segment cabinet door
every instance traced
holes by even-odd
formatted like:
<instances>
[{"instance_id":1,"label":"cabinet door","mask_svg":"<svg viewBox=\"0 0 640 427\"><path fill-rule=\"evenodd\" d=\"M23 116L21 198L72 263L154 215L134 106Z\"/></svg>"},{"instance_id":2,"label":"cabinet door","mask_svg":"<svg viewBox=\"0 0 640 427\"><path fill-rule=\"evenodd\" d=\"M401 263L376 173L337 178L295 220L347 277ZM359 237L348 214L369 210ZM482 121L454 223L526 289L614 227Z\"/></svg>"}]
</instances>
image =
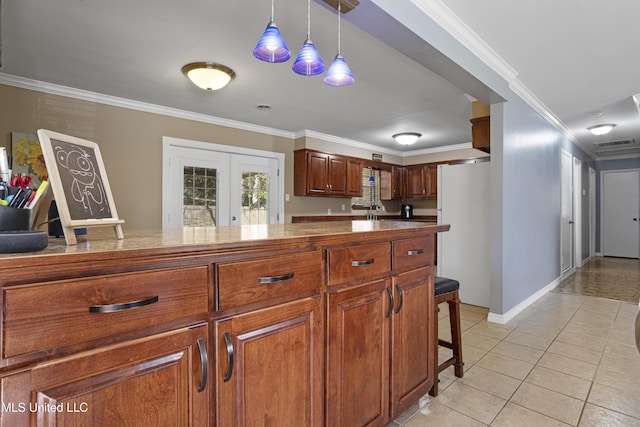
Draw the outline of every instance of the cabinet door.
<instances>
[{"instance_id":1,"label":"cabinet door","mask_svg":"<svg viewBox=\"0 0 640 427\"><path fill-rule=\"evenodd\" d=\"M329 155L323 153L313 152L307 152L307 188L306 190L307 194L326 194L329 188L328 172L329 168Z\"/></svg>"},{"instance_id":2,"label":"cabinet door","mask_svg":"<svg viewBox=\"0 0 640 427\"><path fill-rule=\"evenodd\" d=\"M395 418L431 389L434 379L434 338L433 321L434 312L433 301L434 297L433 276L433 268L429 266L398 275L393 277L393 283L395 294L395 305L391 323L392 327L391 342L391 417Z\"/></svg>"},{"instance_id":3,"label":"cabinet door","mask_svg":"<svg viewBox=\"0 0 640 427\"><path fill-rule=\"evenodd\" d=\"M2 416L2 425L76 426L208 426L210 391L208 384L207 325L203 324L192 329L182 329L123 344L115 345L42 364L26 372L2 379L3 405L7 402L13 403L15 410ZM21 403L25 411L19 411Z\"/></svg>"},{"instance_id":4,"label":"cabinet door","mask_svg":"<svg viewBox=\"0 0 640 427\"><path fill-rule=\"evenodd\" d=\"M389 421L389 351L390 281L381 280L363 285L340 290L328 292L327 326L328 330L327 367L327 425L344 427L361 426L386 426Z\"/></svg>"},{"instance_id":5,"label":"cabinet door","mask_svg":"<svg viewBox=\"0 0 640 427\"><path fill-rule=\"evenodd\" d=\"M404 197L404 189L405 171L404 167L397 166L393 166L392 171L392 198L395 200L402 200Z\"/></svg>"},{"instance_id":6,"label":"cabinet door","mask_svg":"<svg viewBox=\"0 0 640 427\"><path fill-rule=\"evenodd\" d=\"M240 426L321 426L323 422L323 340L321 297L312 297L236 316L224 321L215 322L215 337L217 348L216 368L217 398L217 425L221 427Z\"/></svg>"},{"instance_id":7,"label":"cabinet door","mask_svg":"<svg viewBox=\"0 0 640 427\"><path fill-rule=\"evenodd\" d=\"M437 191L438 187L437 182L437 165L430 165L427 170L427 175L428 179L427 180L428 184L426 197L430 199L437 199Z\"/></svg>"},{"instance_id":8,"label":"cabinet door","mask_svg":"<svg viewBox=\"0 0 640 427\"><path fill-rule=\"evenodd\" d=\"M421 199L426 198L427 180L426 165L413 165L405 168L405 199Z\"/></svg>"},{"instance_id":9,"label":"cabinet door","mask_svg":"<svg viewBox=\"0 0 640 427\"><path fill-rule=\"evenodd\" d=\"M362 197L362 161L358 159L349 158L347 161L347 180L346 195L353 197Z\"/></svg>"},{"instance_id":10,"label":"cabinet door","mask_svg":"<svg viewBox=\"0 0 640 427\"><path fill-rule=\"evenodd\" d=\"M347 159L343 157L334 155L328 155L328 188L327 193L331 195L345 195L347 191Z\"/></svg>"}]
</instances>

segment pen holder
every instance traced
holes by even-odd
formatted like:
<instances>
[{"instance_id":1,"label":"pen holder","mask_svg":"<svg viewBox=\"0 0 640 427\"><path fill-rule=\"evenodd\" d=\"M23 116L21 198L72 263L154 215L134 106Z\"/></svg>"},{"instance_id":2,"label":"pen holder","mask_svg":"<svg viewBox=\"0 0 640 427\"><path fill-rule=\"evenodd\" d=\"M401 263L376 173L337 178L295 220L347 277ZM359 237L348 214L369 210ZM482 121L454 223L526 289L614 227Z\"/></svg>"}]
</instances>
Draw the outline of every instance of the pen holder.
<instances>
[{"instance_id":1,"label":"pen holder","mask_svg":"<svg viewBox=\"0 0 640 427\"><path fill-rule=\"evenodd\" d=\"M31 209L23 209L4 206L0 205L0 231L23 231L30 230L31 224Z\"/></svg>"}]
</instances>

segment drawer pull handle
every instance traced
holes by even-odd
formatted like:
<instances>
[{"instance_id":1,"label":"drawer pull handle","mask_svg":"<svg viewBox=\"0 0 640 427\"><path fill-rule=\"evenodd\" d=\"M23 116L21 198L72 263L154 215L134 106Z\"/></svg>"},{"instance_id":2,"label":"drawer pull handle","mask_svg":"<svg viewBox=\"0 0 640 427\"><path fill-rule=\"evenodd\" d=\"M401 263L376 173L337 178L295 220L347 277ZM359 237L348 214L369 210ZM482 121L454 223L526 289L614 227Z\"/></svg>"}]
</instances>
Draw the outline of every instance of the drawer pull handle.
<instances>
[{"instance_id":1,"label":"drawer pull handle","mask_svg":"<svg viewBox=\"0 0 640 427\"><path fill-rule=\"evenodd\" d=\"M226 331L223 335L225 340L227 352L228 360L228 369L223 381L228 382L231 378L233 372L234 358L234 351L232 342L230 334Z\"/></svg>"},{"instance_id":2,"label":"drawer pull handle","mask_svg":"<svg viewBox=\"0 0 640 427\"><path fill-rule=\"evenodd\" d=\"M417 250L409 250L407 253L408 256L411 256L420 255L424 253L424 251L423 249L419 249Z\"/></svg>"},{"instance_id":3,"label":"drawer pull handle","mask_svg":"<svg viewBox=\"0 0 640 427\"><path fill-rule=\"evenodd\" d=\"M369 260L357 261L352 261L351 265L354 267L362 266L367 265L373 264L375 261L375 259L367 259Z\"/></svg>"},{"instance_id":4,"label":"drawer pull handle","mask_svg":"<svg viewBox=\"0 0 640 427\"><path fill-rule=\"evenodd\" d=\"M386 289L389 296L390 301L389 310L386 315L385 317L388 318L392 315L394 309L395 303L394 295L393 291L391 287L387 287Z\"/></svg>"},{"instance_id":5,"label":"drawer pull handle","mask_svg":"<svg viewBox=\"0 0 640 427\"><path fill-rule=\"evenodd\" d=\"M155 303L159 301L159 297L157 295L146 299L117 304L105 305L89 306L89 313L104 313L121 311L144 306L149 305Z\"/></svg>"},{"instance_id":6,"label":"drawer pull handle","mask_svg":"<svg viewBox=\"0 0 640 427\"><path fill-rule=\"evenodd\" d=\"M258 283L264 284L268 283L272 283L276 282L289 280L293 278L294 276L294 272L292 272L281 276L267 277L262 277L258 278Z\"/></svg>"},{"instance_id":7,"label":"drawer pull handle","mask_svg":"<svg viewBox=\"0 0 640 427\"><path fill-rule=\"evenodd\" d=\"M202 366L201 373L201 384L197 390L198 393L204 391L206 387L208 374L208 359L206 350L206 346L204 340L200 338L197 341L200 353L201 362Z\"/></svg>"},{"instance_id":8,"label":"drawer pull handle","mask_svg":"<svg viewBox=\"0 0 640 427\"><path fill-rule=\"evenodd\" d=\"M396 285L396 289L399 295L399 302L398 307L395 312L397 314L399 313L403 306L404 296L403 290L401 288L397 283Z\"/></svg>"}]
</instances>

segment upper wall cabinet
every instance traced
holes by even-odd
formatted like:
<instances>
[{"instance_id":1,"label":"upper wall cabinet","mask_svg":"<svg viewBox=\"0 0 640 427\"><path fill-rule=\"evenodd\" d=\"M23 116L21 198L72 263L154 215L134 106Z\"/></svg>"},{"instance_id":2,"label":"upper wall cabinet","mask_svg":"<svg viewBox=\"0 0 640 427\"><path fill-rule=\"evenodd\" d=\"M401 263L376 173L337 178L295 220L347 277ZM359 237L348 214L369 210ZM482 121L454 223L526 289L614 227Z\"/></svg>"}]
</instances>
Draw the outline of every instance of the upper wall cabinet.
<instances>
[{"instance_id":1,"label":"upper wall cabinet","mask_svg":"<svg viewBox=\"0 0 640 427\"><path fill-rule=\"evenodd\" d=\"M485 116L471 119L472 127L472 147L481 150L485 152L490 153L490 116Z\"/></svg>"},{"instance_id":2,"label":"upper wall cabinet","mask_svg":"<svg viewBox=\"0 0 640 427\"><path fill-rule=\"evenodd\" d=\"M305 149L294 151L294 195L299 196L314 196L347 197L358 196L362 194L361 184L362 176L362 166L360 160L338 155L324 153Z\"/></svg>"}]
</instances>

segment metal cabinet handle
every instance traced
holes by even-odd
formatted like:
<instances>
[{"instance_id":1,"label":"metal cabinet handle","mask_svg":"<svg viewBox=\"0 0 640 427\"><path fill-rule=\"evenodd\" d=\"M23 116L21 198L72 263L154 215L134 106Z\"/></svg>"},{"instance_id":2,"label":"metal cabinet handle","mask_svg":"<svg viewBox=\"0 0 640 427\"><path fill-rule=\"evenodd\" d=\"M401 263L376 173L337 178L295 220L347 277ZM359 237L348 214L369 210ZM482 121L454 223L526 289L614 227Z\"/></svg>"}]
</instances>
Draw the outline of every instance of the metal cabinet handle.
<instances>
[{"instance_id":1,"label":"metal cabinet handle","mask_svg":"<svg viewBox=\"0 0 640 427\"><path fill-rule=\"evenodd\" d=\"M387 316L384 317L389 318L393 312L394 304L395 306L395 301L392 288L391 287L387 287L386 289L390 299L390 303L389 310L386 315Z\"/></svg>"},{"instance_id":2,"label":"metal cabinet handle","mask_svg":"<svg viewBox=\"0 0 640 427\"><path fill-rule=\"evenodd\" d=\"M89 307L89 313L101 313L114 312L121 311L144 306L149 305L155 303L159 301L159 297L157 295L152 297L140 300L123 303L107 305L98 305Z\"/></svg>"},{"instance_id":3,"label":"metal cabinet handle","mask_svg":"<svg viewBox=\"0 0 640 427\"><path fill-rule=\"evenodd\" d=\"M266 277L262 277L258 278L258 283L272 283L276 282L289 280L293 278L294 276L294 272L290 272L290 273L280 276Z\"/></svg>"},{"instance_id":4,"label":"metal cabinet handle","mask_svg":"<svg viewBox=\"0 0 640 427\"><path fill-rule=\"evenodd\" d=\"M407 251L407 255L410 256L420 255L424 253L424 249L420 249L416 250L411 250Z\"/></svg>"},{"instance_id":5,"label":"metal cabinet handle","mask_svg":"<svg viewBox=\"0 0 640 427\"><path fill-rule=\"evenodd\" d=\"M362 266L367 265L373 264L375 261L375 259L368 259L370 260L356 261L352 261L351 264L354 267Z\"/></svg>"},{"instance_id":6,"label":"metal cabinet handle","mask_svg":"<svg viewBox=\"0 0 640 427\"><path fill-rule=\"evenodd\" d=\"M226 344L228 360L228 368L227 373L223 381L228 382L231 378L233 372L234 358L234 350L230 335L227 331L223 334Z\"/></svg>"},{"instance_id":7,"label":"metal cabinet handle","mask_svg":"<svg viewBox=\"0 0 640 427\"><path fill-rule=\"evenodd\" d=\"M399 301L398 307L395 312L397 314L399 313L403 306L403 302L404 298L403 290L401 288L397 283L396 285L396 289L398 292L400 298Z\"/></svg>"},{"instance_id":8,"label":"metal cabinet handle","mask_svg":"<svg viewBox=\"0 0 640 427\"><path fill-rule=\"evenodd\" d=\"M197 391L199 393L205 390L207 382L208 374L208 358L206 349L206 345L204 340L200 338L197 341L200 353L201 362L202 366L201 371L201 384Z\"/></svg>"}]
</instances>

